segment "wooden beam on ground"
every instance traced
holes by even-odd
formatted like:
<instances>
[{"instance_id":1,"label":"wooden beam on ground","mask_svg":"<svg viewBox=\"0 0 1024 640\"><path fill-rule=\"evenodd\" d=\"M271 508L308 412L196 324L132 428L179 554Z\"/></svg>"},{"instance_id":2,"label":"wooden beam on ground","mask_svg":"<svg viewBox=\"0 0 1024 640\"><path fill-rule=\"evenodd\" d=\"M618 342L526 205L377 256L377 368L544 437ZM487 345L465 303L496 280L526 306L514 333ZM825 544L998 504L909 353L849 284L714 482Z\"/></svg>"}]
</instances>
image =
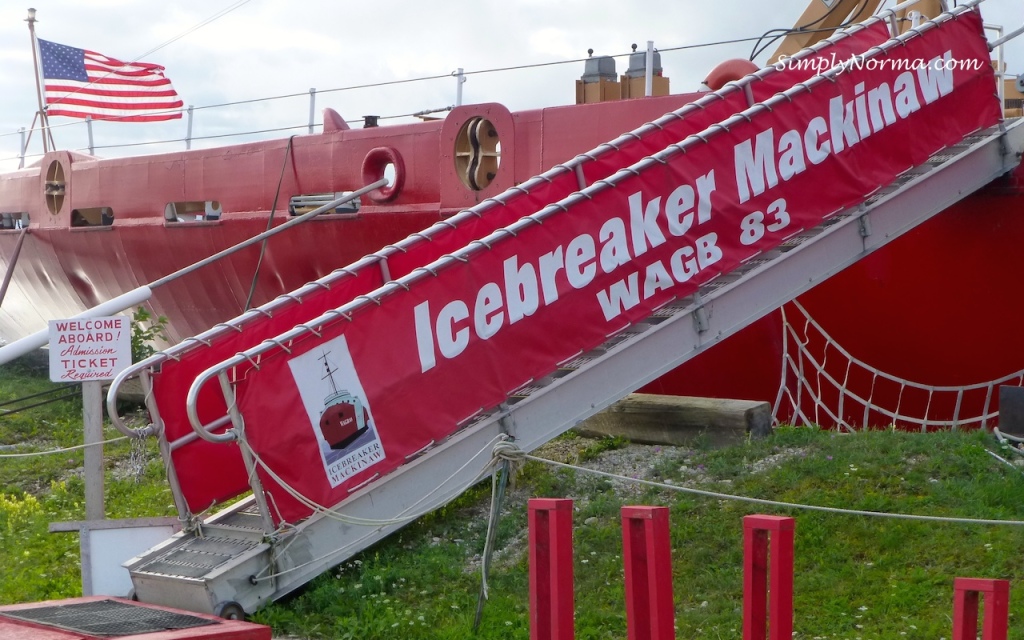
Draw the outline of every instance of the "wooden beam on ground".
<instances>
[{"instance_id":1,"label":"wooden beam on ground","mask_svg":"<svg viewBox=\"0 0 1024 640\"><path fill-rule=\"evenodd\" d=\"M770 403L744 400L705 398L634 393L581 423L576 428L582 435L598 437L606 436L623 437L636 443L682 446L691 445L700 437L705 437L711 445L720 446L740 442L749 437L758 438L770 435L772 428Z\"/></svg>"}]
</instances>

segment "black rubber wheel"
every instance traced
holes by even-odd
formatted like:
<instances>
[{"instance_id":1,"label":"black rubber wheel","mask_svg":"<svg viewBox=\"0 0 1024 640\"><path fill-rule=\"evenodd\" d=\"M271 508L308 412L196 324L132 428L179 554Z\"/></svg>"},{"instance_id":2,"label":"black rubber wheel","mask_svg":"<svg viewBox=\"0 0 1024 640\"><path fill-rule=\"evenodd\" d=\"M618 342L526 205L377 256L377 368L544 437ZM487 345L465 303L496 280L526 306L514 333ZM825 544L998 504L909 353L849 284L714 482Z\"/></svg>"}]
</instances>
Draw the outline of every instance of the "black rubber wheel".
<instances>
[{"instance_id":1,"label":"black rubber wheel","mask_svg":"<svg viewBox=\"0 0 1024 640\"><path fill-rule=\"evenodd\" d=\"M215 615L227 620L245 620L245 612L241 605L233 601L219 603L215 609Z\"/></svg>"}]
</instances>

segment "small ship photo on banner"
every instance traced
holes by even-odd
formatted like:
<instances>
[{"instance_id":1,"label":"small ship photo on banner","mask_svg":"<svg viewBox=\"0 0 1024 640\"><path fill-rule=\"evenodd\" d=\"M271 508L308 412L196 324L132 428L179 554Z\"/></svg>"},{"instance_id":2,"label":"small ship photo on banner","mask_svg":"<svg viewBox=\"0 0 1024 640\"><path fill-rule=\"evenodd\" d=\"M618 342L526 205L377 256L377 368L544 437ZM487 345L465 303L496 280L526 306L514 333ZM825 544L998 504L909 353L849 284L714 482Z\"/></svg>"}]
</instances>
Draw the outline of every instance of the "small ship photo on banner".
<instances>
[{"instance_id":1,"label":"small ship photo on banner","mask_svg":"<svg viewBox=\"0 0 1024 640\"><path fill-rule=\"evenodd\" d=\"M332 488L336 487L352 476L371 467L385 459L385 453L373 423L372 414L351 357L345 335L288 361L309 419L314 436L317 440L325 472Z\"/></svg>"}]
</instances>

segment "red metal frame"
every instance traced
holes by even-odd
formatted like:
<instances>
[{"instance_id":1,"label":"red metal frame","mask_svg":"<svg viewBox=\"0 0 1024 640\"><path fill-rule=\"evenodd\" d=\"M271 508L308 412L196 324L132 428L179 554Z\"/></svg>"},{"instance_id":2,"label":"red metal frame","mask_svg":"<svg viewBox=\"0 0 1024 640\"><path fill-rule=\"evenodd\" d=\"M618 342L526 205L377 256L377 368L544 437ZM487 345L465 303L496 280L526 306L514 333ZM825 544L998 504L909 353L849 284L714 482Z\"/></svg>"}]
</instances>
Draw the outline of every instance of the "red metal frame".
<instances>
[{"instance_id":1,"label":"red metal frame","mask_svg":"<svg viewBox=\"0 0 1024 640\"><path fill-rule=\"evenodd\" d=\"M981 636L982 640L1007 640L1008 625L1009 581L1000 579L956 578L954 582L953 627L952 640L973 640L977 639L979 596L984 593L984 613Z\"/></svg>"},{"instance_id":2,"label":"red metal frame","mask_svg":"<svg viewBox=\"0 0 1024 640\"><path fill-rule=\"evenodd\" d=\"M675 615L673 599L671 560L671 549L669 537L669 511L668 507L628 506L621 509L625 573L625 592L626 596L628 640L675 640Z\"/></svg>"},{"instance_id":3,"label":"red metal frame","mask_svg":"<svg viewBox=\"0 0 1024 640\"><path fill-rule=\"evenodd\" d=\"M530 499L528 507L529 543L530 640L574 640L574 588L572 530L573 500L568 499Z\"/></svg>"},{"instance_id":4,"label":"red metal frame","mask_svg":"<svg viewBox=\"0 0 1024 640\"><path fill-rule=\"evenodd\" d=\"M19 610L50 606L63 606L108 600L114 601L142 609L154 609L206 619L214 623L206 626L119 636L119 640L272 640L271 627L240 620L227 620L215 616L108 596L87 596L75 598L24 603L0 607L0 638L11 640L102 640L109 636L99 636L66 630L52 625L34 623L3 615L7 613L14 613Z\"/></svg>"},{"instance_id":5,"label":"red metal frame","mask_svg":"<svg viewBox=\"0 0 1024 640\"><path fill-rule=\"evenodd\" d=\"M750 515L743 518L744 538L744 589L743 640L791 640L793 627L793 591L795 519L788 517L761 515Z\"/></svg>"}]
</instances>

